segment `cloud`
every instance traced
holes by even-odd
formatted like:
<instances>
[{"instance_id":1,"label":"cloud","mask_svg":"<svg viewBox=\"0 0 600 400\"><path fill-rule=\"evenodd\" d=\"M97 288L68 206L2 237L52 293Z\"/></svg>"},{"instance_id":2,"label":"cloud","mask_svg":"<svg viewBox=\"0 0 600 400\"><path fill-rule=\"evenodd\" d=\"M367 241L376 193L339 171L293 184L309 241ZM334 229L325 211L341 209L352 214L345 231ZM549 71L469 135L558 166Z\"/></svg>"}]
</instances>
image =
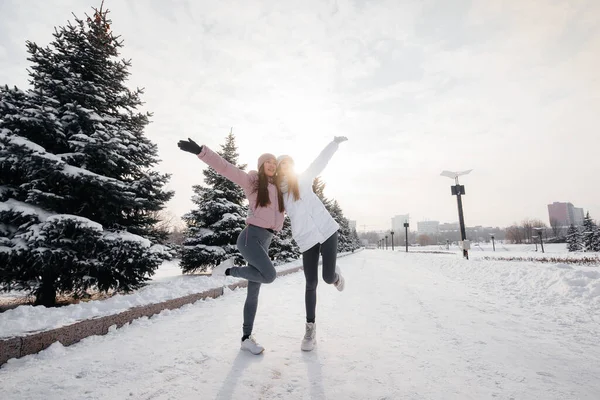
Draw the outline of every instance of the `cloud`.
<instances>
[{"instance_id":1,"label":"cloud","mask_svg":"<svg viewBox=\"0 0 600 400\"><path fill-rule=\"evenodd\" d=\"M525 217L546 218L546 204L558 200L570 201L599 215L598 190L589 183L600 171L596 111L600 105L597 49L600 45L600 28L597 17L600 5L593 1L564 2L532 1L354 1L350 0L289 2L236 0L192 2L130 1L105 3L112 10L113 28L125 41L123 56L133 61L130 85L145 87L146 108L155 113L147 134L158 144L162 160L161 169L174 174L171 185L178 193L169 206L179 215L190 209L191 185L201 182L203 165L193 158L186 160L174 144L179 138L193 137L216 149L232 126L237 136L242 161L252 166L263 151L292 153L305 166L334 135L343 134L349 137L325 172L328 194L339 200L348 216L370 226L389 227L389 217L403 213L445 221L457 220L455 207L441 169L475 169L465 180L467 224L505 225ZM0 82L26 84L25 38L47 44L54 27L90 9L84 0L65 0L48 5L41 1L4 1L0 6L4 20L0 27Z\"/></svg>"}]
</instances>

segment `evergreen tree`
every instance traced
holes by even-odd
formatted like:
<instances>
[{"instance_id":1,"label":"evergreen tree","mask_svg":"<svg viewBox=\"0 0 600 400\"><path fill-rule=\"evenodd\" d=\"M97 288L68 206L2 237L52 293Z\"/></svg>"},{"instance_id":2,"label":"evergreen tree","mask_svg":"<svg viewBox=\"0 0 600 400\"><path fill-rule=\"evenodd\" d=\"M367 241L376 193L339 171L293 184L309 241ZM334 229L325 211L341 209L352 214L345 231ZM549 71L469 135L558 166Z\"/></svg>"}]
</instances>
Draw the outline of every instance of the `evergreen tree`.
<instances>
[{"instance_id":1,"label":"evergreen tree","mask_svg":"<svg viewBox=\"0 0 600 400\"><path fill-rule=\"evenodd\" d=\"M53 42L45 48L31 42L26 42L31 61L30 82L33 88L25 92L5 87L0 90L0 244L0 283L3 289L31 290L36 296L36 304L54 305L56 292L81 292L93 287L103 291L114 289L128 291L141 286L159 265L163 256L162 247L153 246L155 222L151 212L161 210L174 193L163 190L170 177L151 170L158 162L157 147L145 137L143 132L150 115L138 113L142 90L130 91L125 85L130 62L117 59L123 42L111 32L108 11L96 10L94 16L84 21L76 18L75 23L55 30Z\"/></svg>"},{"instance_id":2,"label":"evergreen tree","mask_svg":"<svg viewBox=\"0 0 600 400\"><path fill-rule=\"evenodd\" d=\"M361 246L361 241L358 234L356 229L353 229L352 232L352 250L355 250L360 248Z\"/></svg>"},{"instance_id":3,"label":"evergreen tree","mask_svg":"<svg viewBox=\"0 0 600 400\"><path fill-rule=\"evenodd\" d=\"M582 231L583 239L582 237L583 246L583 250L587 252L594 251L594 244L595 240L596 232L598 228L590 216L589 211L584 219Z\"/></svg>"},{"instance_id":4,"label":"evergreen tree","mask_svg":"<svg viewBox=\"0 0 600 400\"><path fill-rule=\"evenodd\" d=\"M338 231L338 252L342 252L351 251L360 247L360 241L357 234L355 236L350 228L349 221L345 217L341 208L336 200L330 200L325 196L324 192L326 185L318 176L313 182L313 191L323 203L330 214L338 224L340 227Z\"/></svg>"},{"instance_id":5,"label":"evergreen tree","mask_svg":"<svg viewBox=\"0 0 600 400\"><path fill-rule=\"evenodd\" d=\"M242 265L244 261L236 246L237 237L244 228L248 208L244 205L245 195L242 188L220 175L213 169L209 167L203 171L207 188L197 184L193 189L195 194L191 199L198 207L184 216L187 227L187 236L183 244L181 266L184 273L199 271L206 271L208 266L215 266L224 260L234 256L237 264ZM226 160L241 169L245 169L247 165L238 165L238 155L234 134L230 132L218 153Z\"/></svg>"},{"instance_id":6,"label":"evergreen tree","mask_svg":"<svg viewBox=\"0 0 600 400\"><path fill-rule=\"evenodd\" d=\"M297 260L301 254L298 246L292 238L292 232L290 219L287 215L284 220L284 224L282 230L274 236L269 249L269 256L275 261L275 265L279 265L285 263Z\"/></svg>"},{"instance_id":7,"label":"evergreen tree","mask_svg":"<svg viewBox=\"0 0 600 400\"><path fill-rule=\"evenodd\" d=\"M341 208L337 200L333 200L329 208L330 213L336 221L340 227L338 231L338 252L344 252L351 251L353 247L352 241L353 243L352 233L348 221L345 217Z\"/></svg>"},{"instance_id":8,"label":"evergreen tree","mask_svg":"<svg viewBox=\"0 0 600 400\"><path fill-rule=\"evenodd\" d=\"M592 245L591 250L595 252L600 252L600 227L596 224L592 239Z\"/></svg>"},{"instance_id":9,"label":"evergreen tree","mask_svg":"<svg viewBox=\"0 0 600 400\"><path fill-rule=\"evenodd\" d=\"M312 187L313 191L322 202L329 211L330 206L330 202L324 194L325 184L321 179L322 178L318 177L314 179Z\"/></svg>"},{"instance_id":10,"label":"evergreen tree","mask_svg":"<svg viewBox=\"0 0 600 400\"><path fill-rule=\"evenodd\" d=\"M583 245L583 240L581 232L577 226L571 225L568 230L567 235L567 247L570 252L575 252L581 250Z\"/></svg>"}]
</instances>

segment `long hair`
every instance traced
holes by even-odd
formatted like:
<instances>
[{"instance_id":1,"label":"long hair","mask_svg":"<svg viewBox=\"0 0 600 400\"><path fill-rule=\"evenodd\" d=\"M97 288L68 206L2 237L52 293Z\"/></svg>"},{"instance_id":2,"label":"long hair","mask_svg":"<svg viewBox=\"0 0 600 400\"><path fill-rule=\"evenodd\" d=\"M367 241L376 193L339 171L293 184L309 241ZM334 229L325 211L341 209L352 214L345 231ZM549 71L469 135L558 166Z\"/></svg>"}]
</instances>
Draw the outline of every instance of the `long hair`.
<instances>
[{"instance_id":1,"label":"long hair","mask_svg":"<svg viewBox=\"0 0 600 400\"><path fill-rule=\"evenodd\" d=\"M282 181L284 177L287 177L288 193L291 193L293 195L294 201L298 201L300 198L300 194L298 180L296 174L283 175L280 169L278 168L276 176L276 183L279 190Z\"/></svg>"},{"instance_id":2,"label":"long hair","mask_svg":"<svg viewBox=\"0 0 600 400\"><path fill-rule=\"evenodd\" d=\"M266 207L271 204L268 188L269 182L269 177L265 174L264 170L264 166L261 165L258 172L258 178L255 189L255 192L257 192L257 207ZM280 212L284 212L285 208L284 207L283 197L278 185L276 185L277 188L278 206Z\"/></svg>"}]
</instances>

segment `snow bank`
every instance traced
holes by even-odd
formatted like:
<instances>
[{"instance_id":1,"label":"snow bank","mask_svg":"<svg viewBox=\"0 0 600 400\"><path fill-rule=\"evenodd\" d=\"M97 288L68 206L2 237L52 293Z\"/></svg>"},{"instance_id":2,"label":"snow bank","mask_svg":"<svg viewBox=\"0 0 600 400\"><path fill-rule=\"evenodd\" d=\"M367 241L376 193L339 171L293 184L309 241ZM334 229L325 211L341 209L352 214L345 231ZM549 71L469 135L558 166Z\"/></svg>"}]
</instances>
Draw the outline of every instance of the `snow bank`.
<instances>
[{"instance_id":1,"label":"snow bank","mask_svg":"<svg viewBox=\"0 0 600 400\"><path fill-rule=\"evenodd\" d=\"M231 284L241 281L243 279L228 277L224 280L200 275L182 275L178 260L164 262L153 277L147 286L131 294L117 295L105 300L97 300L56 308L49 308L38 306L23 305L0 314L0 338L6 338L46 330L53 329L87 319L115 314L125 311L133 307L157 303ZM275 267L278 272L302 266L301 259ZM16 297L20 292L12 292L3 297Z\"/></svg>"},{"instance_id":2,"label":"snow bank","mask_svg":"<svg viewBox=\"0 0 600 400\"><path fill-rule=\"evenodd\" d=\"M507 293L512 296L530 304L537 304L541 307L570 304L577 308L584 305L600 311L600 266L591 266L526 262L489 261L473 259L469 261L459 258L448 260L444 258L440 262L440 269L445 275L462 281L486 291ZM416 257L427 257L431 259L432 255L417 255Z\"/></svg>"},{"instance_id":3,"label":"snow bank","mask_svg":"<svg viewBox=\"0 0 600 400\"><path fill-rule=\"evenodd\" d=\"M538 258L561 258L573 260L595 257L600 257L600 253L596 252L569 252L565 243L553 244L544 244L544 253L541 252L541 248L538 244L536 252L536 244L505 244L496 242L496 251L493 251L492 243L481 243L472 244L469 253L470 259L491 258L508 258L517 257L526 259L531 258L537 259ZM409 247L409 252L440 252L461 255L463 251L455 245L451 245L448 251L445 245L436 245L434 246L419 246ZM403 247L396 251L404 251Z\"/></svg>"},{"instance_id":4,"label":"snow bank","mask_svg":"<svg viewBox=\"0 0 600 400\"><path fill-rule=\"evenodd\" d=\"M48 308L41 306L20 306L14 309L6 311L0 315L0 339L45 330L53 329L87 319L115 314L125 311L133 307L156 303L200 292L220 286L215 279L207 276L180 276L181 279L173 279L152 283L134 293L125 295L117 295L105 300L99 300L76 304L58 308ZM226 284L236 283L238 279L226 278Z\"/></svg>"}]
</instances>

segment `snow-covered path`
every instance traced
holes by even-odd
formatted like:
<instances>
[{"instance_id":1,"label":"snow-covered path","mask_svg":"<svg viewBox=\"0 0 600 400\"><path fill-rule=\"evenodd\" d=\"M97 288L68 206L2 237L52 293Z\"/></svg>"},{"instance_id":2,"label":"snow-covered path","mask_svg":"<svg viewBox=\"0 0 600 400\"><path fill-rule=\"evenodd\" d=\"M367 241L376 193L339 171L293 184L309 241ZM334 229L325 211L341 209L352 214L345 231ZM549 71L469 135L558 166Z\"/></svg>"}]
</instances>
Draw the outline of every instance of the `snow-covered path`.
<instances>
[{"instance_id":1,"label":"snow-covered path","mask_svg":"<svg viewBox=\"0 0 600 400\"><path fill-rule=\"evenodd\" d=\"M238 351L244 290L231 291L221 298L204 301L148 319L140 320L102 337L92 337L68 348L56 344L42 353L9 362L0 371L0 399L442 399L600 399L600 329L597 302L600 291L598 268L563 272L560 267L481 261L464 261L453 255L419 255L370 250L340 260L348 286L342 294L320 282L318 296L318 346L312 353L302 353L299 348L304 326L303 273L288 275L262 288L255 335L267 349L261 357ZM556 290L570 275L588 277L573 284L578 294L571 297L568 284L559 296ZM552 289L540 290L551 277L557 277ZM546 268L545 272L530 273L531 268ZM516 273L521 284L510 283Z\"/></svg>"}]
</instances>

